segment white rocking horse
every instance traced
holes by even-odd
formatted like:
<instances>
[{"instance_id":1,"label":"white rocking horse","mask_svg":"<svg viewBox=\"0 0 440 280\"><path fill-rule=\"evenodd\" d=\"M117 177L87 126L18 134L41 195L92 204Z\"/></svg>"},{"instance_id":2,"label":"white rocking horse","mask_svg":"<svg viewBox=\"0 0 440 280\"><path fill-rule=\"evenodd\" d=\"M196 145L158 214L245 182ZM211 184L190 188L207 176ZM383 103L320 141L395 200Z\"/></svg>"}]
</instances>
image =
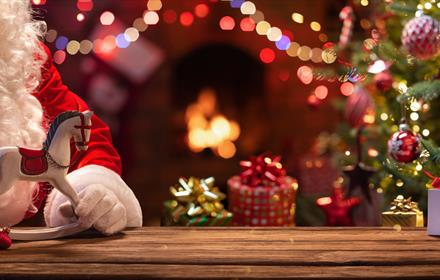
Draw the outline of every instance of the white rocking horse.
<instances>
[{"instance_id":1,"label":"white rocking horse","mask_svg":"<svg viewBox=\"0 0 440 280\"><path fill-rule=\"evenodd\" d=\"M44 182L48 182L68 198L71 202L74 208L78 205L79 199L76 192L66 179L68 168L75 163L71 162L70 141L73 137L77 151L86 151L88 147L91 131L91 119L94 112L88 111L83 112L75 111L67 111L57 116L54 120L50 127L42 150L32 150L20 147L4 147L0 148L0 194L7 192L14 184L17 180L27 181ZM60 227L30 230L18 230L12 229L10 232L10 238L17 240L36 240L57 238L77 233L85 230L78 225L78 222Z\"/></svg>"}]
</instances>

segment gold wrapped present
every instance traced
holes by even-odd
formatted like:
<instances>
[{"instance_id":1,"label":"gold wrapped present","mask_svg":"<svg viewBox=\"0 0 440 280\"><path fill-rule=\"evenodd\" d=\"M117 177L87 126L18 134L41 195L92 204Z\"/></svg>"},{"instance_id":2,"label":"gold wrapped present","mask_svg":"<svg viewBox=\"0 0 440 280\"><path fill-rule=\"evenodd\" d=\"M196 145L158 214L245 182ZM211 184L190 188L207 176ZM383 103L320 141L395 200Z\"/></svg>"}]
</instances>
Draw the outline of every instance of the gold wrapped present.
<instances>
[{"instance_id":1,"label":"gold wrapped present","mask_svg":"<svg viewBox=\"0 0 440 280\"><path fill-rule=\"evenodd\" d=\"M396 225L403 227L424 227L424 221L423 212L419 210L418 205L416 202L411 201L411 197L405 199L402 195L398 195L391 204L390 210L382 213L382 225L394 227Z\"/></svg>"},{"instance_id":2,"label":"gold wrapped present","mask_svg":"<svg viewBox=\"0 0 440 280\"><path fill-rule=\"evenodd\" d=\"M177 185L170 187L170 191L174 199L165 201L164 205L165 209L165 215L162 220L162 225L167 226L226 226L232 221L232 214L226 210L221 202L226 196L214 185L214 178L210 177L205 179L190 177L188 180L180 178Z\"/></svg>"}]
</instances>

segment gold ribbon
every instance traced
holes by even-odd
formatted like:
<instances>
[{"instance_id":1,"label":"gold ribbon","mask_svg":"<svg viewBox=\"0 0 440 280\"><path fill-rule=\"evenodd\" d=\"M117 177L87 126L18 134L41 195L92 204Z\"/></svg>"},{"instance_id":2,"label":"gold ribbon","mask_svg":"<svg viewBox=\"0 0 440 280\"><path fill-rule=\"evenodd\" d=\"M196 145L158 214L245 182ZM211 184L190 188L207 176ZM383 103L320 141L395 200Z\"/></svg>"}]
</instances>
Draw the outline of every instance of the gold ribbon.
<instances>
[{"instance_id":1,"label":"gold ribbon","mask_svg":"<svg viewBox=\"0 0 440 280\"><path fill-rule=\"evenodd\" d=\"M418 207L418 203L412 201L410 197L406 199L401 195L398 195L391 203L390 211L395 212L393 213L412 212L416 212L414 213L420 212L419 208Z\"/></svg>"},{"instance_id":2,"label":"gold ribbon","mask_svg":"<svg viewBox=\"0 0 440 280\"><path fill-rule=\"evenodd\" d=\"M205 216L215 217L224 211L224 206L220 201L224 199L225 195L218 188L214 186L215 179L211 177L203 179L192 177L188 179L180 178L177 185L170 187L170 191L174 198L174 199L171 203L173 220L177 221L182 214L186 214L190 217Z\"/></svg>"}]
</instances>

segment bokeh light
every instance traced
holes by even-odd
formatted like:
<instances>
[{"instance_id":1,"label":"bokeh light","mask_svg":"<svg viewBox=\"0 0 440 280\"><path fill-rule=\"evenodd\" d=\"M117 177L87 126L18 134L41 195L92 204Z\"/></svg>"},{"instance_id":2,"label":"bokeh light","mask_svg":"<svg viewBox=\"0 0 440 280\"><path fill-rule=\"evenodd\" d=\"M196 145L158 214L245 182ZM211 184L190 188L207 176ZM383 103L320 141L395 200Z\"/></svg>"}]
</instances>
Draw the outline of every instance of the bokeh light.
<instances>
[{"instance_id":1,"label":"bokeh light","mask_svg":"<svg viewBox=\"0 0 440 280\"><path fill-rule=\"evenodd\" d=\"M268 32L271 27L270 23L269 23L266 21L260 21L256 26L256 30L257 34L262 35L267 35Z\"/></svg>"},{"instance_id":2,"label":"bokeh light","mask_svg":"<svg viewBox=\"0 0 440 280\"><path fill-rule=\"evenodd\" d=\"M255 27L255 23L252 18L246 17L241 20L240 25L241 30L245 32L250 32L254 31Z\"/></svg>"},{"instance_id":3,"label":"bokeh light","mask_svg":"<svg viewBox=\"0 0 440 280\"><path fill-rule=\"evenodd\" d=\"M242 2L244 3L240 6L240 10L242 14L247 15L251 15L255 14L256 10L256 7L254 3L250 1L245 1L247 2Z\"/></svg>"},{"instance_id":4,"label":"bokeh light","mask_svg":"<svg viewBox=\"0 0 440 280\"><path fill-rule=\"evenodd\" d=\"M89 40L82 40L80 44L80 53L84 55L88 54L92 51L93 47L93 43Z\"/></svg>"},{"instance_id":5,"label":"bokeh light","mask_svg":"<svg viewBox=\"0 0 440 280\"><path fill-rule=\"evenodd\" d=\"M231 0L230 5L233 8L240 8L242 4L243 4L245 0Z\"/></svg>"},{"instance_id":6,"label":"bokeh light","mask_svg":"<svg viewBox=\"0 0 440 280\"><path fill-rule=\"evenodd\" d=\"M306 46L301 46L298 50L298 55L299 59L303 61L307 61L311 59L312 55L312 51L310 47Z\"/></svg>"},{"instance_id":7,"label":"bokeh light","mask_svg":"<svg viewBox=\"0 0 440 280\"><path fill-rule=\"evenodd\" d=\"M135 19L133 23L133 27L137 29L140 32L145 32L143 31L147 30L148 26L143 19L144 18L139 18Z\"/></svg>"},{"instance_id":8,"label":"bokeh light","mask_svg":"<svg viewBox=\"0 0 440 280\"><path fill-rule=\"evenodd\" d=\"M345 96L349 96L353 93L354 89L354 85L350 82L345 82L341 84L340 88L341 94Z\"/></svg>"},{"instance_id":9,"label":"bokeh light","mask_svg":"<svg viewBox=\"0 0 440 280\"><path fill-rule=\"evenodd\" d=\"M179 20L182 26L188 27L192 25L194 21L194 17L192 13L190 12L184 12L180 14Z\"/></svg>"},{"instance_id":10,"label":"bokeh light","mask_svg":"<svg viewBox=\"0 0 440 280\"><path fill-rule=\"evenodd\" d=\"M126 35L125 33L122 33L116 36L116 43L117 47L122 48L126 48L130 45L130 41L127 40Z\"/></svg>"},{"instance_id":11,"label":"bokeh light","mask_svg":"<svg viewBox=\"0 0 440 280\"><path fill-rule=\"evenodd\" d=\"M92 10L93 8L93 1L91 0L78 0L76 5L77 5L78 10L79 10L83 12L88 12Z\"/></svg>"},{"instance_id":12,"label":"bokeh light","mask_svg":"<svg viewBox=\"0 0 440 280\"><path fill-rule=\"evenodd\" d=\"M282 35L282 37L277 41L276 42L276 47L280 50L288 50L291 44L291 42L288 36L284 35Z\"/></svg>"},{"instance_id":13,"label":"bokeh light","mask_svg":"<svg viewBox=\"0 0 440 280\"><path fill-rule=\"evenodd\" d=\"M102 25L110 25L114 22L115 18L114 14L113 13L109 11L106 11L102 13L100 17L100 21Z\"/></svg>"},{"instance_id":14,"label":"bokeh light","mask_svg":"<svg viewBox=\"0 0 440 280\"><path fill-rule=\"evenodd\" d=\"M145 23L149 25L154 25L158 23L159 21L159 17L157 13L158 12L152 11L148 11L144 14L143 18Z\"/></svg>"},{"instance_id":15,"label":"bokeh light","mask_svg":"<svg viewBox=\"0 0 440 280\"><path fill-rule=\"evenodd\" d=\"M322 85L321 85L317 87L316 86L315 93L314 91L316 97L321 100L324 100L328 95L328 88L326 86Z\"/></svg>"},{"instance_id":16,"label":"bokeh light","mask_svg":"<svg viewBox=\"0 0 440 280\"><path fill-rule=\"evenodd\" d=\"M78 13L76 17L77 21L80 22L84 21L85 17L86 16L82 13Z\"/></svg>"},{"instance_id":17,"label":"bokeh light","mask_svg":"<svg viewBox=\"0 0 440 280\"><path fill-rule=\"evenodd\" d=\"M296 42L292 42L286 52L288 56L292 57L296 57L298 55L298 51L300 47L300 45Z\"/></svg>"},{"instance_id":18,"label":"bokeh light","mask_svg":"<svg viewBox=\"0 0 440 280\"><path fill-rule=\"evenodd\" d=\"M147 6L148 10L153 11L157 11L161 9L162 8L162 4L161 0L148 0Z\"/></svg>"},{"instance_id":19,"label":"bokeh light","mask_svg":"<svg viewBox=\"0 0 440 280\"><path fill-rule=\"evenodd\" d=\"M268 39L273 42L275 42L281 39L282 35L282 34L281 30L277 27L272 27L268 30L267 35Z\"/></svg>"},{"instance_id":20,"label":"bokeh light","mask_svg":"<svg viewBox=\"0 0 440 280\"><path fill-rule=\"evenodd\" d=\"M78 41L74 40L73 40L69 42L66 47L66 50L68 54L73 55L77 54L80 48L80 43Z\"/></svg>"},{"instance_id":21,"label":"bokeh light","mask_svg":"<svg viewBox=\"0 0 440 280\"><path fill-rule=\"evenodd\" d=\"M312 69L308 66L304 65L304 66L299 67L297 71L297 75L301 82L305 84L310 84L313 80L313 73Z\"/></svg>"},{"instance_id":22,"label":"bokeh light","mask_svg":"<svg viewBox=\"0 0 440 280\"><path fill-rule=\"evenodd\" d=\"M125 40L129 42L135 42L139 37L139 32L136 28L132 27L128 28L127 28L124 33Z\"/></svg>"},{"instance_id":23,"label":"bokeh light","mask_svg":"<svg viewBox=\"0 0 440 280\"><path fill-rule=\"evenodd\" d=\"M304 22L304 18L302 14L298 13L297 14L296 12L292 14L292 19L294 22L302 24Z\"/></svg>"},{"instance_id":24,"label":"bokeh light","mask_svg":"<svg viewBox=\"0 0 440 280\"><path fill-rule=\"evenodd\" d=\"M221 29L224 30L233 30L235 26L235 21L232 17L228 16L225 16L221 18L219 24Z\"/></svg>"},{"instance_id":25,"label":"bokeh light","mask_svg":"<svg viewBox=\"0 0 440 280\"><path fill-rule=\"evenodd\" d=\"M195 6L194 12L197 17L201 18L205 18L209 13L209 9L208 5L202 3Z\"/></svg>"},{"instance_id":26,"label":"bokeh light","mask_svg":"<svg viewBox=\"0 0 440 280\"><path fill-rule=\"evenodd\" d=\"M313 20L310 24L310 27L312 30L317 32L321 30L321 26L318 22L314 21Z\"/></svg>"},{"instance_id":27,"label":"bokeh light","mask_svg":"<svg viewBox=\"0 0 440 280\"><path fill-rule=\"evenodd\" d=\"M272 49L268 48L265 48L260 51L260 55L259 55L262 62L268 64L268 63L272 63L275 59L275 53Z\"/></svg>"},{"instance_id":28,"label":"bokeh light","mask_svg":"<svg viewBox=\"0 0 440 280\"><path fill-rule=\"evenodd\" d=\"M54 53L53 58L54 63L59 64L61 64L65 61L66 57L66 52L65 52L62 50L58 50Z\"/></svg>"},{"instance_id":29,"label":"bokeh light","mask_svg":"<svg viewBox=\"0 0 440 280\"><path fill-rule=\"evenodd\" d=\"M55 43L55 47L59 50L63 50L65 49L67 45L69 40L68 39L68 38L64 36L60 36L56 39Z\"/></svg>"}]
</instances>

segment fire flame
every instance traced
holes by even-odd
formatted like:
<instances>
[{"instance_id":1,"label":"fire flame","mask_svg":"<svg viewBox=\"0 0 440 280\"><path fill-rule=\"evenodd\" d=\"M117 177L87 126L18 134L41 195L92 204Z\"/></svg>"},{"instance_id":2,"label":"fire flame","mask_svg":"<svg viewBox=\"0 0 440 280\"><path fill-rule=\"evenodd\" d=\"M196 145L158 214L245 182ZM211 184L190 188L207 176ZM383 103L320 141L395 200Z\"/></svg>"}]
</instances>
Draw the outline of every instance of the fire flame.
<instances>
[{"instance_id":1,"label":"fire flame","mask_svg":"<svg viewBox=\"0 0 440 280\"><path fill-rule=\"evenodd\" d=\"M191 151L196 152L200 152L207 148L209 148L216 154L223 158L232 158L236 153L236 147L234 143L240 135L240 127L237 122L228 119L223 115L217 112L217 99L215 93L212 89L203 89L200 93L196 102L188 106L185 113L188 134L187 135L188 145Z\"/></svg>"}]
</instances>

